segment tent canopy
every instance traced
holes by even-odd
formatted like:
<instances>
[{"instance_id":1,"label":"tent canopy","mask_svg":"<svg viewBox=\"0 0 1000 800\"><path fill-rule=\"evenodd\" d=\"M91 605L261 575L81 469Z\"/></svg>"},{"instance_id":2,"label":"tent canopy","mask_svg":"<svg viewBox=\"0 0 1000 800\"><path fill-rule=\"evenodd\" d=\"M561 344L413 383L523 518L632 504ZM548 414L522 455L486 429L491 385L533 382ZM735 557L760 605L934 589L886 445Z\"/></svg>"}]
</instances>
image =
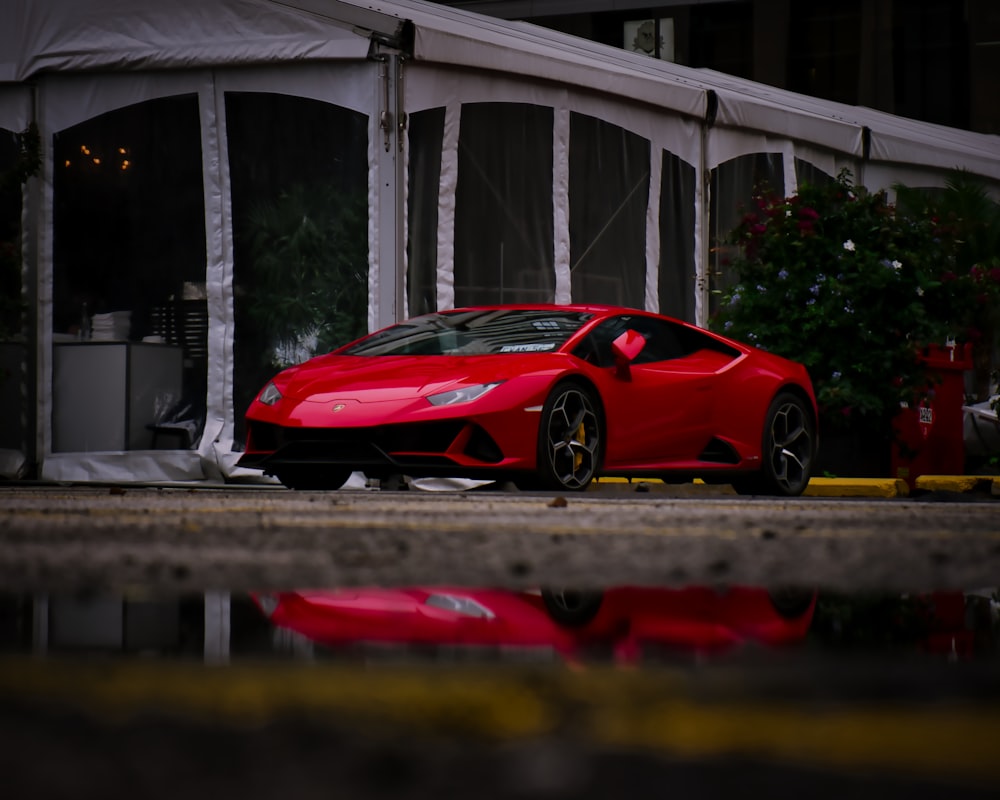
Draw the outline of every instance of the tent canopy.
<instances>
[{"instance_id":1,"label":"tent canopy","mask_svg":"<svg viewBox=\"0 0 1000 800\"><path fill-rule=\"evenodd\" d=\"M942 169L963 168L989 179L1000 180L1000 138L914 121L865 108L824 101L711 71L685 67L524 23L501 20L419 0L364 2L357 0L182 0L166 4L143 0L0 0L5 25L0 30L0 82L26 83L42 73L105 70L162 70L239 65L366 58L372 40L404 49L413 60L471 70L484 70L580 87L690 117L710 120L712 125L739 128L824 148L848 157Z\"/></svg>"}]
</instances>

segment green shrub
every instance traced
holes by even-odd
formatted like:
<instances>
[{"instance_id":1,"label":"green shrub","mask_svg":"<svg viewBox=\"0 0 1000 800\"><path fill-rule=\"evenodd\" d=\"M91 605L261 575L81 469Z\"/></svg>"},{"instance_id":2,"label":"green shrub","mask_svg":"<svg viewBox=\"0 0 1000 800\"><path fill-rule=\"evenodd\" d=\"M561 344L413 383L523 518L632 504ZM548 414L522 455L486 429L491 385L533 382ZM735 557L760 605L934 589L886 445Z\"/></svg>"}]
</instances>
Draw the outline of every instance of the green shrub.
<instances>
[{"instance_id":1,"label":"green shrub","mask_svg":"<svg viewBox=\"0 0 1000 800\"><path fill-rule=\"evenodd\" d=\"M795 196L785 198L761 193L730 237L739 254L730 264L737 282L721 299L720 309L711 322L713 328L735 338L803 363L811 375L820 408L821 429L885 434L902 401L912 402L927 382L919 357L919 347L965 335L964 309L943 277L954 268L955 243L932 218L900 215L883 192L873 193L854 185L846 171L826 185L803 185Z\"/></svg>"}]
</instances>

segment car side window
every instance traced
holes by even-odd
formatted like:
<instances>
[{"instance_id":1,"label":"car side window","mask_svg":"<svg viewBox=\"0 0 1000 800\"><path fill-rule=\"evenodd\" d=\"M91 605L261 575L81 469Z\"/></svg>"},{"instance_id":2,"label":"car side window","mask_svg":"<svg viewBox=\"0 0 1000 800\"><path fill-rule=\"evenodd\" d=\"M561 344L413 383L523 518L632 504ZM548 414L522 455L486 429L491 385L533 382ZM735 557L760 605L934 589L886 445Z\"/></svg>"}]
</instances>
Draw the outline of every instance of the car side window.
<instances>
[{"instance_id":1,"label":"car side window","mask_svg":"<svg viewBox=\"0 0 1000 800\"><path fill-rule=\"evenodd\" d=\"M607 320L595 328L573 351L575 356L601 367L614 366L614 360L611 344L622 333L629 329L635 330L645 338L646 343L633 363L639 365L681 358L688 354L675 325L667 321L645 316L621 316Z\"/></svg>"},{"instance_id":2,"label":"car side window","mask_svg":"<svg viewBox=\"0 0 1000 800\"><path fill-rule=\"evenodd\" d=\"M601 323L590 332L573 350L573 355L599 367L607 367L614 366L614 359L611 347L612 342L628 328L622 317L615 317Z\"/></svg>"},{"instance_id":3,"label":"car side window","mask_svg":"<svg viewBox=\"0 0 1000 800\"><path fill-rule=\"evenodd\" d=\"M644 336L646 343L642 350L633 362L635 364L647 364L680 358L687 354L683 348L672 324L661 320L648 317L635 317L629 326Z\"/></svg>"}]
</instances>

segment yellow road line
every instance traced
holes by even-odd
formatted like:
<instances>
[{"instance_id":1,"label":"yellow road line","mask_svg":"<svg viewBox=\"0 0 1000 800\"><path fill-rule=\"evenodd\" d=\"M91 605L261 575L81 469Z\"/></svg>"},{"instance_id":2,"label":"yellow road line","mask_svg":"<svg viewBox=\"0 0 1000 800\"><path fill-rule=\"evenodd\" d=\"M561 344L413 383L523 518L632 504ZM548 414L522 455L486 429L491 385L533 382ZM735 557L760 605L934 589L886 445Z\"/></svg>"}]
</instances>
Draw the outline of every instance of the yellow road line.
<instances>
[{"instance_id":1,"label":"yellow road line","mask_svg":"<svg viewBox=\"0 0 1000 800\"><path fill-rule=\"evenodd\" d=\"M0 659L0 700L77 709L122 725L135 715L150 711L236 727L256 727L290 714L373 732L405 723L408 730L489 741L529 738L565 731L596 744L639 748L685 758L747 756L825 768L879 770L961 781L1000 782L1000 759L996 759L996 731L1000 729L1000 704L946 702L929 697L909 704L841 701L796 705L777 699L762 701L729 685L714 693L702 686L693 700L691 677L671 670L631 671L601 667L593 669L429 666L381 666L362 669L330 664L241 664L212 668L195 663L141 662L41 661L17 657Z\"/></svg>"}]
</instances>

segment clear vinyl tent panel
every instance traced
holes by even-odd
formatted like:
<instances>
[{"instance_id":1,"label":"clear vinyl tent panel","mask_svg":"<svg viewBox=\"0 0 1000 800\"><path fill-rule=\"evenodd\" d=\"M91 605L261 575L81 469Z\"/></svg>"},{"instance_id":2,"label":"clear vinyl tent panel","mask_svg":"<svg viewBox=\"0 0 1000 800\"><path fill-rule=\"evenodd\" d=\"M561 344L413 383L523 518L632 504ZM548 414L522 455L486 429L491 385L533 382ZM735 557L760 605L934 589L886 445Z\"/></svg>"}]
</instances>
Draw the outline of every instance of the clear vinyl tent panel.
<instances>
[{"instance_id":1,"label":"clear vinyl tent panel","mask_svg":"<svg viewBox=\"0 0 1000 800\"><path fill-rule=\"evenodd\" d=\"M737 247L728 242L729 235L737 226L744 215L750 212L754 194L772 192L783 196L785 183L783 161L781 153L761 153L757 152L731 159L718 165L711 173L709 263L710 315L718 309L719 297L733 285L734 277L729 265Z\"/></svg>"},{"instance_id":2,"label":"clear vinyl tent panel","mask_svg":"<svg viewBox=\"0 0 1000 800\"><path fill-rule=\"evenodd\" d=\"M804 159L794 158L794 164L796 175L796 185L800 187L804 185L822 186L833 182L837 176L831 175L819 167Z\"/></svg>"},{"instance_id":3,"label":"clear vinyl tent panel","mask_svg":"<svg viewBox=\"0 0 1000 800\"><path fill-rule=\"evenodd\" d=\"M645 308L646 232L650 169L650 141L612 123L584 114L572 113L570 123L569 186L571 296L575 302L601 302Z\"/></svg>"},{"instance_id":4,"label":"clear vinyl tent panel","mask_svg":"<svg viewBox=\"0 0 1000 800\"><path fill-rule=\"evenodd\" d=\"M184 449L194 447L205 419L207 354L206 243L200 119L197 94L184 94L150 100L118 108L53 134L52 393L52 452Z\"/></svg>"},{"instance_id":5,"label":"clear vinyl tent panel","mask_svg":"<svg viewBox=\"0 0 1000 800\"><path fill-rule=\"evenodd\" d=\"M660 204L659 209L660 244L658 278L659 312L690 322L695 322L696 267L695 248L695 168L670 152L664 151L662 155Z\"/></svg>"},{"instance_id":6,"label":"clear vinyl tent panel","mask_svg":"<svg viewBox=\"0 0 1000 800\"><path fill-rule=\"evenodd\" d=\"M659 163L652 166L650 139L592 115L566 111L568 151L554 145L559 126L556 106L539 103L499 102L460 104L454 180L442 176L447 122L446 108L438 106L409 115L407 294L409 316L436 310L442 296L455 306L485 303L554 302L560 275L565 279L563 302L610 302L645 308L658 304L661 311L693 322L695 314L695 250L696 172L693 164L665 150ZM559 195L556 157L565 152L566 197ZM660 170L658 203L650 209L651 167ZM442 247L454 249L454 258L441 265ZM568 243L560 262L557 238ZM648 225L659 226L651 238Z\"/></svg>"},{"instance_id":7,"label":"clear vinyl tent panel","mask_svg":"<svg viewBox=\"0 0 1000 800\"><path fill-rule=\"evenodd\" d=\"M18 138L15 132L0 128L0 211L0 421L0 449L26 453L27 419L25 369L27 354L24 334L26 306L22 292L21 224L22 208L22 186L16 175L19 150Z\"/></svg>"},{"instance_id":8,"label":"clear vinyl tent panel","mask_svg":"<svg viewBox=\"0 0 1000 800\"><path fill-rule=\"evenodd\" d=\"M549 107L516 103L467 103L462 106L456 196L454 280L456 306L492 303L546 303L554 301L553 232L553 110Z\"/></svg>"},{"instance_id":9,"label":"clear vinyl tent panel","mask_svg":"<svg viewBox=\"0 0 1000 800\"><path fill-rule=\"evenodd\" d=\"M266 381L280 369L349 342L367 332L368 304L368 116L327 102L280 94L257 92L225 92L234 240L233 310L235 322L233 362L233 407L236 443L245 439L243 413Z\"/></svg>"},{"instance_id":10,"label":"clear vinyl tent panel","mask_svg":"<svg viewBox=\"0 0 1000 800\"><path fill-rule=\"evenodd\" d=\"M445 113L445 108L438 107L410 114L408 118L408 142L409 149L407 203L407 263L406 280L408 317L437 311L437 241L439 218L438 212Z\"/></svg>"}]
</instances>

